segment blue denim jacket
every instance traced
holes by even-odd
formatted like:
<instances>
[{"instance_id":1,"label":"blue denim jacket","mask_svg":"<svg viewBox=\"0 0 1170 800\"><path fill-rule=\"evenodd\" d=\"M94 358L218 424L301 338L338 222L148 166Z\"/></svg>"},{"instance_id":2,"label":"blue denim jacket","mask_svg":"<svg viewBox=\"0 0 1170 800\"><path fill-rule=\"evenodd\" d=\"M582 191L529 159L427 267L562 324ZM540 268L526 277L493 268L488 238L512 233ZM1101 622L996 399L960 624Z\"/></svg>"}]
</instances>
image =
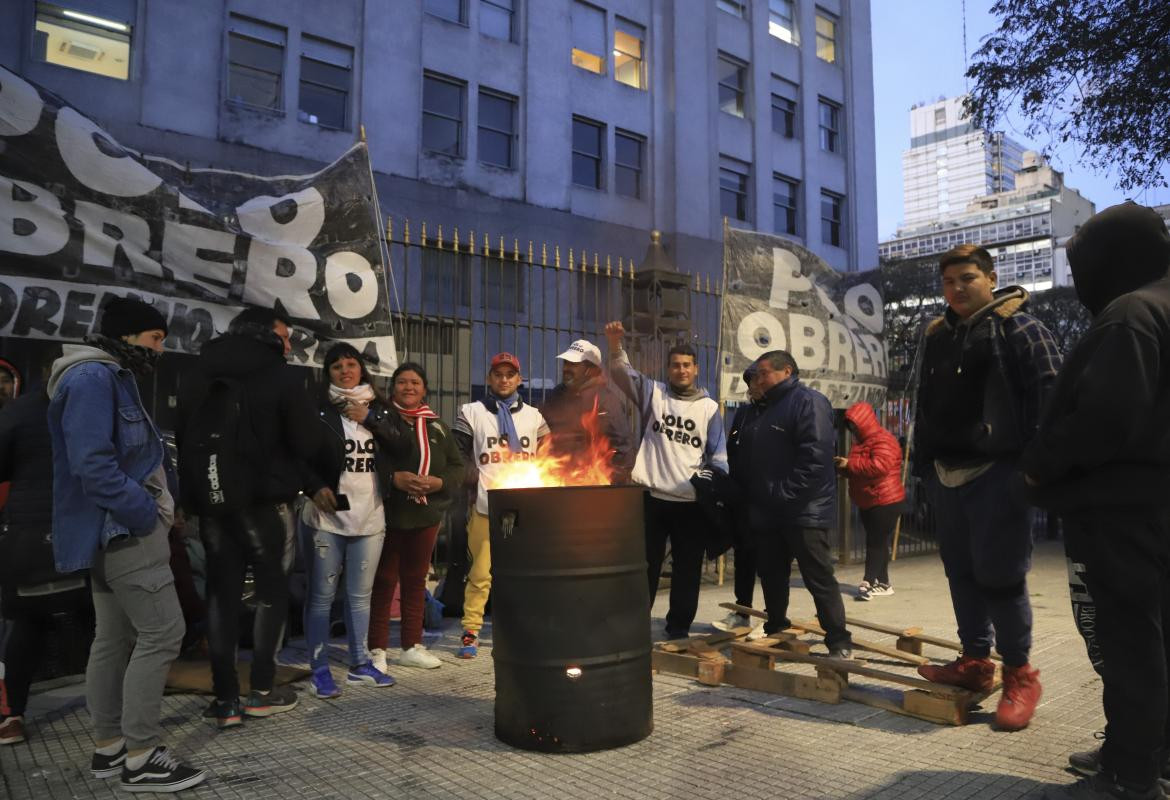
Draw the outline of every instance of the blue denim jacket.
<instances>
[{"instance_id":1,"label":"blue denim jacket","mask_svg":"<svg viewBox=\"0 0 1170 800\"><path fill-rule=\"evenodd\" d=\"M48 388L51 399L48 420L54 460L52 539L57 570L64 573L91 567L99 547L104 548L111 539L127 535L148 535L154 528L159 508L154 496L143 484L160 465L164 454L161 439L142 404L133 375L102 350L88 346L66 345L65 355L54 364Z\"/></svg>"}]
</instances>

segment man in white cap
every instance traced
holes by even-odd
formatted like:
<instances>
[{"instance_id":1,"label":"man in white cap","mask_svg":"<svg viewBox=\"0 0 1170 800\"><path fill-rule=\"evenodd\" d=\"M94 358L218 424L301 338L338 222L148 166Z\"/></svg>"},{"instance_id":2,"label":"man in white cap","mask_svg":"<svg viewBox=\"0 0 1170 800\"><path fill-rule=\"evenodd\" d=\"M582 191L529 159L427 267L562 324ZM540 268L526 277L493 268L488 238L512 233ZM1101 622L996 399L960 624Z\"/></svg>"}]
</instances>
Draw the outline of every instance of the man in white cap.
<instances>
[{"instance_id":1,"label":"man in white cap","mask_svg":"<svg viewBox=\"0 0 1170 800\"><path fill-rule=\"evenodd\" d=\"M556 358L562 361L562 383L553 389L541 410L552 434L551 449L554 454L580 457L589 452L594 432L584 427L583 418L594 411L598 414L596 431L605 436L614 454L611 461L614 485L626 483L634 465L636 453L632 448L629 421L620 396L607 381L599 348L587 340L578 339Z\"/></svg>"}]
</instances>

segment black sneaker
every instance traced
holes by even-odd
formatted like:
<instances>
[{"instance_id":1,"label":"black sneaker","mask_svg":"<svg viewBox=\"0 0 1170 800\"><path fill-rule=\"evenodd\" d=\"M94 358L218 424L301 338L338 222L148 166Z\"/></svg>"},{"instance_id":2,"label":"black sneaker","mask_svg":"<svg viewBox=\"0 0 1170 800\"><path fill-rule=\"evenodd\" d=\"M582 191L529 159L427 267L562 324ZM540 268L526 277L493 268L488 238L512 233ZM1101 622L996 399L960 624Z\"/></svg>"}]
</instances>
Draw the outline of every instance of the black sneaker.
<instances>
[{"instance_id":1,"label":"black sneaker","mask_svg":"<svg viewBox=\"0 0 1170 800\"><path fill-rule=\"evenodd\" d=\"M296 693L287 687L277 687L266 693L253 690L244 702L244 714L250 717L266 717L293 710L297 705L298 701Z\"/></svg>"},{"instance_id":2,"label":"black sneaker","mask_svg":"<svg viewBox=\"0 0 1170 800\"><path fill-rule=\"evenodd\" d=\"M104 755L95 751L91 760L91 774L96 778L109 778L120 774L127 755L127 750L123 739L123 744L118 752L112 755Z\"/></svg>"},{"instance_id":3,"label":"black sneaker","mask_svg":"<svg viewBox=\"0 0 1170 800\"><path fill-rule=\"evenodd\" d=\"M1091 777L1097 774L1100 770L1101 753L1102 749L1100 746L1091 750L1073 753L1068 756L1069 767L1076 772L1087 777Z\"/></svg>"},{"instance_id":4,"label":"black sneaker","mask_svg":"<svg viewBox=\"0 0 1170 800\"><path fill-rule=\"evenodd\" d=\"M243 708L238 698L228 701L212 700L201 716L204 720L216 725L220 730L243 725Z\"/></svg>"},{"instance_id":5,"label":"black sneaker","mask_svg":"<svg viewBox=\"0 0 1170 800\"><path fill-rule=\"evenodd\" d=\"M138 769L131 769L128 765L124 765L122 770L121 785L124 790L132 792L176 792L198 785L207 778L206 770L192 768L181 763L171 755L165 746L156 746L149 755L145 763Z\"/></svg>"}]
</instances>

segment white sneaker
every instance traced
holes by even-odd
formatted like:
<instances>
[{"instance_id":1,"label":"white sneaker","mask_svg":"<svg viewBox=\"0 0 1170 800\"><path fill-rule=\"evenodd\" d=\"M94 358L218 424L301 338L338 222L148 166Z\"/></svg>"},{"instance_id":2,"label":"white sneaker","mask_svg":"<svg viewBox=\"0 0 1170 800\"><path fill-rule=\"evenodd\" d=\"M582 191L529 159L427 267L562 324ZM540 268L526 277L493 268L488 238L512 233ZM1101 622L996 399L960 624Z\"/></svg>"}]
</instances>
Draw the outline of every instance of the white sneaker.
<instances>
[{"instance_id":1,"label":"white sneaker","mask_svg":"<svg viewBox=\"0 0 1170 800\"><path fill-rule=\"evenodd\" d=\"M425 669L431 669L440 667L442 663L440 659L428 652L425 646L420 643L415 645L408 650L403 651L397 661L398 665L409 667L415 667Z\"/></svg>"},{"instance_id":2,"label":"white sneaker","mask_svg":"<svg viewBox=\"0 0 1170 800\"><path fill-rule=\"evenodd\" d=\"M383 649L374 649L369 651L370 659L371 663L379 672L386 673L388 667L386 651Z\"/></svg>"},{"instance_id":3,"label":"white sneaker","mask_svg":"<svg viewBox=\"0 0 1170 800\"><path fill-rule=\"evenodd\" d=\"M746 637L746 641L755 641L766 637L767 635L764 631L763 625L761 624L754 628Z\"/></svg>"},{"instance_id":4,"label":"white sneaker","mask_svg":"<svg viewBox=\"0 0 1170 800\"><path fill-rule=\"evenodd\" d=\"M752 621L750 617L731 610L723 619L714 621L711 624L716 630L727 631L737 627L746 627L750 626Z\"/></svg>"},{"instance_id":5,"label":"white sneaker","mask_svg":"<svg viewBox=\"0 0 1170 800\"><path fill-rule=\"evenodd\" d=\"M894 594L894 590L891 584L879 582L875 582L870 589L870 594L873 596L889 596Z\"/></svg>"}]
</instances>

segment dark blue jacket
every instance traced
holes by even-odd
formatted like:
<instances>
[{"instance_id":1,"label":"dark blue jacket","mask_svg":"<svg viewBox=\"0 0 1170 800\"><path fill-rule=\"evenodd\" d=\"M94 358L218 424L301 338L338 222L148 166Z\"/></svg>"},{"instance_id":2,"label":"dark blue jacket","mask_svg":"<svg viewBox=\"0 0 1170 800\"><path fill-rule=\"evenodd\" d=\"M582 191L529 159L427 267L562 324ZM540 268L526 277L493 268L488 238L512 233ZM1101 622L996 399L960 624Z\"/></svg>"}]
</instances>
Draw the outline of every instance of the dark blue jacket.
<instances>
[{"instance_id":1,"label":"dark blue jacket","mask_svg":"<svg viewBox=\"0 0 1170 800\"><path fill-rule=\"evenodd\" d=\"M827 398L792 377L768 390L760 402L741 407L736 413L728 439L728 454L731 476L747 494L747 523L750 530L757 533L790 527L829 529L836 524L836 479L833 462L836 444L833 410Z\"/></svg>"}]
</instances>

